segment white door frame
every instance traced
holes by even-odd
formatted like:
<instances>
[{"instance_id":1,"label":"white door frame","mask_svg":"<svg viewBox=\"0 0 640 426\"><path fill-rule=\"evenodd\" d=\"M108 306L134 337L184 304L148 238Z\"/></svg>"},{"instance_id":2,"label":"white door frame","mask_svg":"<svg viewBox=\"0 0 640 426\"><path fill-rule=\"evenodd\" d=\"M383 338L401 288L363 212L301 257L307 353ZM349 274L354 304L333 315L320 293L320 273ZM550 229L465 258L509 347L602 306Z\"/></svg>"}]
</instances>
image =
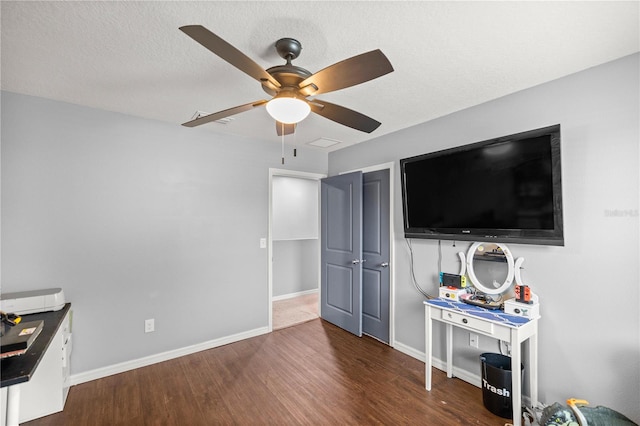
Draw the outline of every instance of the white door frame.
<instances>
[{"instance_id":1,"label":"white door frame","mask_svg":"<svg viewBox=\"0 0 640 426\"><path fill-rule=\"evenodd\" d=\"M273 195L272 193L273 187L273 176L281 176L306 179L317 181L318 187L318 235L320 235L320 180L328 176L325 174L321 174L273 168L269 168L269 188L268 211L268 235L267 242L268 276L268 332L273 332L273 326L273 261L272 226ZM318 278L318 285L320 285L320 253L318 250L318 257L317 262L318 268L317 272Z\"/></svg>"},{"instance_id":2,"label":"white door frame","mask_svg":"<svg viewBox=\"0 0 640 426\"><path fill-rule=\"evenodd\" d=\"M389 322L389 346L395 347L395 260L395 243L394 220L394 198L395 162L389 162L382 164L355 169L339 173L344 174L359 171L363 173L371 172L388 169L389 173L389 208L390 257L389 266L390 279Z\"/></svg>"}]
</instances>

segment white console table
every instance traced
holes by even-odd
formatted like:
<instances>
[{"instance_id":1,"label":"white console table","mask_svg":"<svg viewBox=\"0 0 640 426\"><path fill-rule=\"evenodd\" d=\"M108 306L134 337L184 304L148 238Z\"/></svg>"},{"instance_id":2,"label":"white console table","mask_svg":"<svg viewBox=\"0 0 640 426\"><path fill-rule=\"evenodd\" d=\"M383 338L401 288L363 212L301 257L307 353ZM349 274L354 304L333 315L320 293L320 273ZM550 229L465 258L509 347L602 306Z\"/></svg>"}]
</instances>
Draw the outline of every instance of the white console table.
<instances>
[{"instance_id":1,"label":"white console table","mask_svg":"<svg viewBox=\"0 0 640 426\"><path fill-rule=\"evenodd\" d=\"M425 335L426 341L425 384L427 391L431 391L432 379L432 328L433 320L440 321L446 324L446 352L447 378L453 377L453 364L452 360L453 348L452 336L454 326L503 341L511 344L511 372L519 372L522 361L521 343L529 339L529 363L526 369L529 378L531 405L536 407L538 400L538 371L537 346L538 318L532 319L506 314L502 311L496 311L458 302L437 298L425 301ZM521 374L512 374L513 426L520 426L522 421L522 379Z\"/></svg>"}]
</instances>

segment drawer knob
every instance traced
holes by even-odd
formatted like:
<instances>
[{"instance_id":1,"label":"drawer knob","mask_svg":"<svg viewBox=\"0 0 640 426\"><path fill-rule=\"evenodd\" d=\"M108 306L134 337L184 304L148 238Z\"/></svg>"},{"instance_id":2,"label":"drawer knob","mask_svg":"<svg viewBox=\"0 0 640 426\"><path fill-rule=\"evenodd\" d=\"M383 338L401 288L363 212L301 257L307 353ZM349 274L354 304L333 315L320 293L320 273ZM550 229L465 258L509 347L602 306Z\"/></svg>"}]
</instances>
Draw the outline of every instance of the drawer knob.
<instances>
[{"instance_id":1,"label":"drawer knob","mask_svg":"<svg viewBox=\"0 0 640 426\"><path fill-rule=\"evenodd\" d=\"M464 324L467 324L468 322L469 321L465 318L463 318L462 321Z\"/></svg>"}]
</instances>

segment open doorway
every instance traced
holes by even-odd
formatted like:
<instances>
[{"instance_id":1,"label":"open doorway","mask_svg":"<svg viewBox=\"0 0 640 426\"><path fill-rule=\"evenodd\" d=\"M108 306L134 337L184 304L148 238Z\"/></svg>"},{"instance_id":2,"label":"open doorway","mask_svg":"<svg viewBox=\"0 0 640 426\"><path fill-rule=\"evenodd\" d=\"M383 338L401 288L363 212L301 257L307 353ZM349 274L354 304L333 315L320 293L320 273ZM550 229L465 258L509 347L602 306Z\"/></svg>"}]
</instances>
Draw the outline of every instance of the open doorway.
<instances>
[{"instance_id":1,"label":"open doorway","mask_svg":"<svg viewBox=\"0 0 640 426\"><path fill-rule=\"evenodd\" d=\"M272 329L274 331L296 325L319 318L319 310L318 306L319 302L319 294L317 290L304 294L282 299L274 298L272 304L273 314Z\"/></svg>"},{"instance_id":2,"label":"open doorway","mask_svg":"<svg viewBox=\"0 0 640 426\"><path fill-rule=\"evenodd\" d=\"M325 175L278 169L270 169L269 182L268 290L269 296L269 330L271 331L310 320L319 317L318 293L320 278L319 229L319 182Z\"/></svg>"}]
</instances>

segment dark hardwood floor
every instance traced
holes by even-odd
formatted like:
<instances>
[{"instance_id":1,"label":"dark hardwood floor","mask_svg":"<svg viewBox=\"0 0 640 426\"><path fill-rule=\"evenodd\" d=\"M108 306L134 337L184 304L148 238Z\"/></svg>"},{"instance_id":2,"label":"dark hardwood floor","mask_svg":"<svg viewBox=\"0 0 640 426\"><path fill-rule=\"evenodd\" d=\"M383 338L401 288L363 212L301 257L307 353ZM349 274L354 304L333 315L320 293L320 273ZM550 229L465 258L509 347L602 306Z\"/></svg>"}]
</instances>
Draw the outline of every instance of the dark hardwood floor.
<instances>
[{"instance_id":1,"label":"dark hardwood floor","mask_svg":"<svg viewBox=\"0 0 640 426\"><path fill-rule=\"evenodd\" d=\"M358 338L320 319L250 339L71 387L64 411L25 424L30 426L51 425L169 425L260 424L346 424L503 425L507 422L486 410L482 402L481 390L458 379L448 379L440 370L434 370L432 392L424 390L424 364L369 337Z\"/></svg>"}]
</instances>

